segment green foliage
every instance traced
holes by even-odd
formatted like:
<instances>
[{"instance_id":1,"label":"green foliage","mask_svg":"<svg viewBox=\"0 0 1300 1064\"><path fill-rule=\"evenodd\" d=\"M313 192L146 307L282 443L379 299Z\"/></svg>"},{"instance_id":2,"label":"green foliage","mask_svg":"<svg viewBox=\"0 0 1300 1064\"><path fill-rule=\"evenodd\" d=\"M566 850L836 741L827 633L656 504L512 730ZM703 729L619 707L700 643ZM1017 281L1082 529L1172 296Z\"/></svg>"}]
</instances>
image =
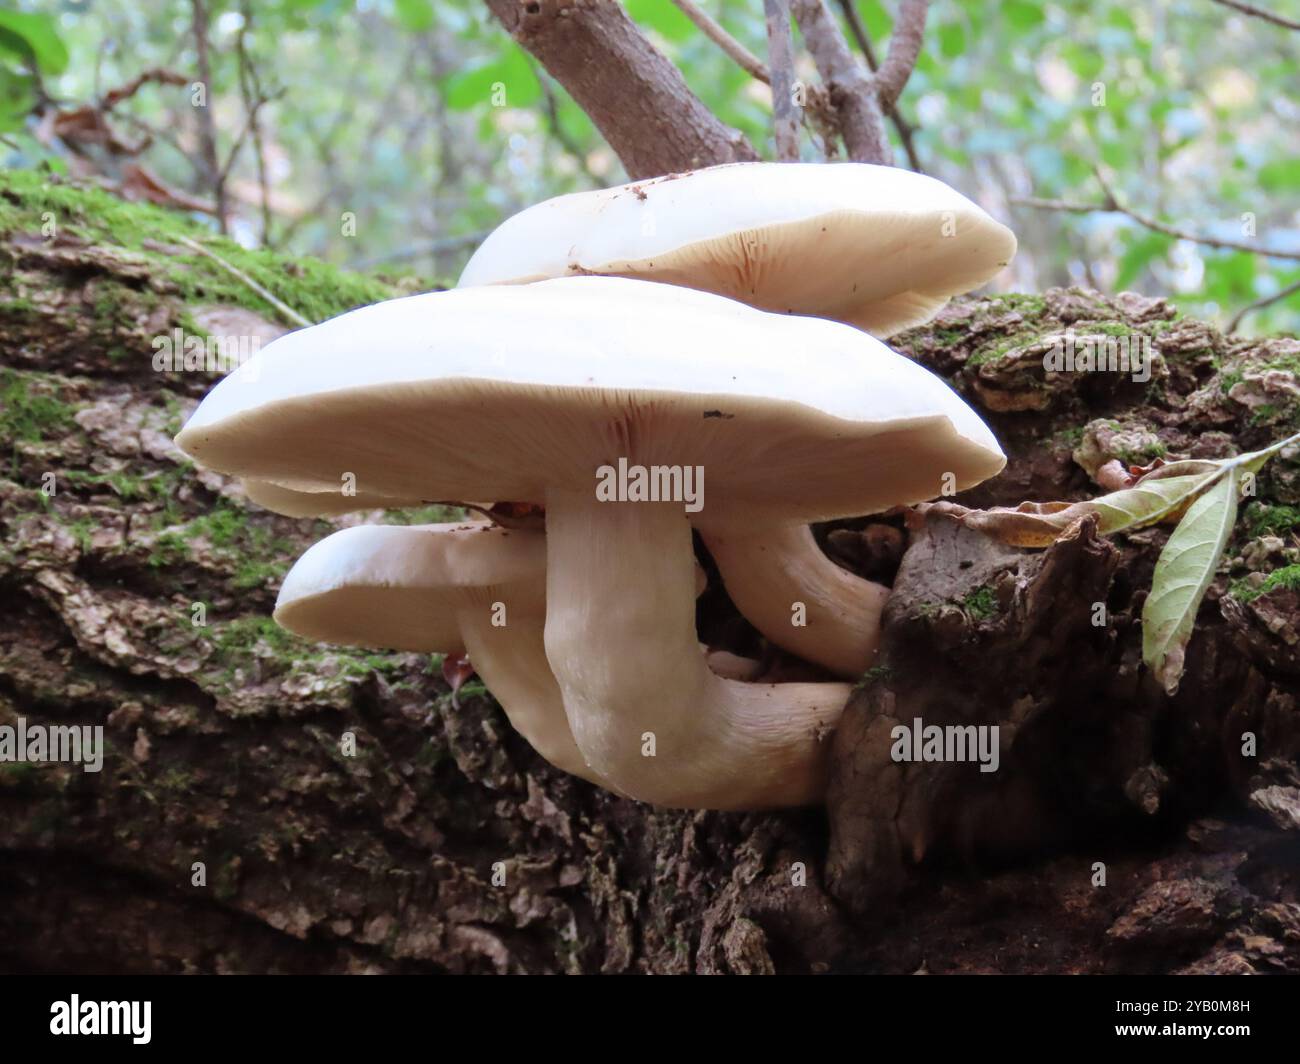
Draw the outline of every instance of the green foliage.
<instances>
[{"instance_id":1,"label":"green foliage","mask_svg":"<svg viewBox=\"0 0 1300 1064\"><path fill-rule=\"evenodd\" d=\"M1300 279L1295 263L1177 241L1115 213L1064 214L1007 205L1018 194L1096 203L1102 198L1092 167L1100 162L1123 202L1178 227L1228 240L1295 248L1300 240L1293 203L1300 176L1291 129L1277 104L1294 96L1295 64L1286 30L1211 5L1136 5L1118 0L955 0L930 7L922 55L901 103L925 169L1001 213L1022 238L1018 262L997 283L1011 288L1093 281L1105 289L1172 295L1189 314L1226 321L1236 310ZM450 282L473 246L424 251L424 244L477 234L528 203L573 190L616 183L625 175L586 115L491 18L482 0L254 0L250 5L212 5L212 87L223 154L234 144L241 127L239 41L268 91L284 90L262 113L272 160L273 237L287 250L349 265L389 259ZM84 102L152 67L190 68L190 0L77 4L75 19L50 0L19 0L23 11L0 13L0 127L13 131L3 162L12 167L65 163L15 124L32 102L37 75L60 100ZM714 113L772 156L768 94L667 0L626 0L626 9ZM195 154L198 114L182 86L149 86L115 109L123 132L135 132L126 116L175 135L157 139L142 160L170 186L207 197ZM368 299L376 290L321 299L329 275L291 276L231 241L210 245L312 321ZM230 171L244 244L260 236L256 159L246 137ZM710 0L708 12L756 56L767 52L758 0ZM175 277L192 272L202 283L185 290L228 295L240 285L186 250L174 258ZM1247 316L1244 332L1300 330L1300 294ZM897 0L857 0L857 9L879 55L886 52ZM812 135L803 137L804 158L819 158L820 146ZM356 219L355 236L342 231L345 212Z\"/></svg>"},{"instance_id":2,"label":"green foliage","mask_svg":"<svg viewBox=\"0 0 1300 1064\"><path fill-rule=\"evenodd\" d=\"M188 301L243 305L275 320L279 313L256 292L209 257L176 242L181 236L197 241L246 274L311 321L321 321L355 307L392 297L392 287L378 280L347 272L309 256L294 260L292 273L286 270L284 258L267 249L247 249L232 240L218 236L177 212L146 204L129 203L101 189L62 183L36 171L0 172L0 233L41 232L44 214L52 215L63 230L92 244L108 244L152 255ZM110 320L115 312L112 288L101 285L94 308L97 315Z\"/></svg>"},{"instance_id":3,"label":"green foliage","mask_svg":"<svg viewBox=\"0 0 1300 1064\"><path fill-rule=\"evenodd\" d=\"M62 74L70 61L68 51L58 32L56 20L51 15L0 10L0 134L22 127L24 117L32 106L41 77Z\"/></svg>"}]
</instances>

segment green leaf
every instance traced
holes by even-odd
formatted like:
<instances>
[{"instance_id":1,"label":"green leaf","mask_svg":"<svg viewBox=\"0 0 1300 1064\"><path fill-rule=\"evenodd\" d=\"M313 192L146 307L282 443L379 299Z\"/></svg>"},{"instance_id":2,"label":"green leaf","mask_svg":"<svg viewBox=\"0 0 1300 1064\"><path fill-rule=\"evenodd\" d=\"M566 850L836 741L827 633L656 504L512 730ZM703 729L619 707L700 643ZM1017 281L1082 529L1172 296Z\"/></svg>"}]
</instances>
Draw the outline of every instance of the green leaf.
<instances>
[{"instance_id":1,"label":"green leaf","mask_svg":"<svg viewBox=\"0 0 1300 1064\"><path fill-rule=\"evenodd\" d=\"M503 86L505 107L528 107L540 97L541 90L530 62L518 46L511 44L508 51L502 58L459 73L448 79L444 85L444 99L451 110L468 110L477 106L491 103L495 85Z\"/></svg>"},{"instance_id":2,"label":"green leaf","mask_svg":"<svg viewBox=\"0 0 1300 1064\"><path fill-rule=\"evenodd\" d=\"M69 52L57 32L55 19L51 16L9 11L0 11L0 49L32 62L45 74L56 75L63 73L69 63Z\"/></svg>"},{"instance_id":3,"label":"green leaf","mask_svg":"<svg viewBox=\"0 0 1300 1064\"><path fill-rule=\"evenodd\" d=\"M1115 291L1124 291L1140 276L1150 262L1166 254L1174 242L1172 238L1158 233L1143 233L1134 237L1120 260L1114 285Z\"/></svg>"},{"instance_id":4,"label":"green leaf","mask_svg":"<svg viewBox=\"0 0 1300 1064\"><path fill-rule=\"evenodd\" d=\"M689 39L695 31L694 25L681 11L676 5L662 0L627 0L626 5L627 12L632 19L638 23L652 28L669 41L679 42Z\"/></svg>"},{"instance_id":5,"label":"green leaf","mask_svg":"<svg viewBox=\"0 0 1300 1064\"><path fill-rule=\"evenodd\" d=\"M1000 9L1005 15L1011 26L1018 30L1029 30L1039 25L1045 20L1041 5L1024 0L1010 0L1001 5Z\"/></svg>"},{"instance_id":6,"label":"green leaf","mask_svg":"<svg viewBox=\"0 0 1300 1064\"><path fill-rule=\"evenodd\" d=\"M939 27L938 36L941 54L946 58L953 58L959 55L965 50L966 42L966 35L964 27L960 24L948 23Z\"/></svg>"},{"instance_id":7,"label":"green leaf","mask_svg":"<svg viewBox=\"0 0 1300 1064\"><path fill-rule=\"evenodd\" d=\"M1235 524L1238 506L1238 470L1229 468L1213 486L1192 505L1169 539L1156 564L1152 585L1143 610L1143 661L1170 695L1176 692L1183 670L1186 645L1192 633L1198 608L1212 580Z\"/></svg>"},{"instance_id":8,"label":"green leaf","mask_svg":"<svg viewBox=\"0 0 1300 1064\"><path fill-rule=\"evenodd\" d=\"M434 23L434 13L432 0L395 0L396 13L399 23L406 29L413 32L422 32L431 29Z\"/></svg>"},{"instance_id":9,"label":"green leaf","mask_svg":"<svg viewBox=\"0 0 1300 1064\"><path fill-rule=\"evenodd\" d=\"M887 37L892 29L893 19L886 7L878 0L860 0L857 6L865 28L870 38L875 41L882 41Z\"/></svg>"}]
</instances>

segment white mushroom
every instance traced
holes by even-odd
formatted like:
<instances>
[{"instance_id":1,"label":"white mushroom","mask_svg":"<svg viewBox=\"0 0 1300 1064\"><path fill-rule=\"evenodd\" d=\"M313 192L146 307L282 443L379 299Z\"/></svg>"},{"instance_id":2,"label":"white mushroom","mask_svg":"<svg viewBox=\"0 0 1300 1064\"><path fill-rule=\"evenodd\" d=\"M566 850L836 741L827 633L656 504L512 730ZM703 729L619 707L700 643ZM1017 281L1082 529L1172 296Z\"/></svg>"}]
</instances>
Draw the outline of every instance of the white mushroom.
<instances>
[{"instance_id":1,"label":"white mushroom","mask_svg":"<svg viewBox=\"0 0 1300 1064\"><path fill-rule=\"evenodd\" d=\"M828 321L772 315L702 292L613 278L583 277L517 287L466 289L389 301L284 337L260 352L256 383L245 386L238 371L216 385L177 439L195 460L223 472L289 483L330 483L347 468L372 490L395 497L544 499L547 517L546 651L578 749L596 774L630 796L664 805L740 809L809 803L823 796L829 734L850 691L844 684L748 684L716 678L706 666L694 629L694 570L689 517L682 501L603 501L596 492L603 468L624 461L641 469L704 469L701 527L731 528L830 519L915 502L937 494L946 477L961 488L997 473L1005 460L986 426L942 381L857 330ZM797 353L803 373L789 374L790 352Z\"/></svg>"},{"instance_id":2,"label":"white mushroom","mask_svg":"<svg viewBox=\"0 0 1300 1064\"><path fill-rule=\"evenodd\" d=\"M557 197L527 208L500 225L469 259L458 286L521 283L580 274L622 275L709 291L776 312L833 318L882 336L928 321L952 296L979 287L1007 265L1017 250L1013 233L956 190L931 177L898 168L857 163L823 164L746 162L725 165Z\"/></svg>"},{"instance_id":3,"label":"white mushroom","mask_svg":"<svg viewBox=\"0 0 1300 1064\"><path fill-rule=\"evenodd\" d=\"M496 698L515 730L545 759L562 770L599 783L574 743L559 693L546 660L542 636L545 613L545 538L540 534L472 523L417 526L362 525L335 532L306 551L285 577L273 615L280 625L304 637L332 644L451 654L467 654L476 671Z\"/></svg>"},{"instance_id":4,"label":"white mushroom","mask_svg":"<svg viewBox=\"0 0 1300 1064\"><path fill-rule=\"evenodd\" d=\"M576 274L621 275L715 292L763 309L842 320L880 336L929 320L950 297L983 284L1008 263L1017 249L1014 234L957 191L931 177L891 167L860 164L756 163L732 164L553 198L523 210L498 227L474 254L461 275L459 286L528 282ZM788 525L704 532L705 542L738 609L769 641L847 678L857 678L870 665L887 588L849 573L824 555L806 526ZM804 372L796 351L790 351L791 372Z\"/></svg>"}]
</instances>

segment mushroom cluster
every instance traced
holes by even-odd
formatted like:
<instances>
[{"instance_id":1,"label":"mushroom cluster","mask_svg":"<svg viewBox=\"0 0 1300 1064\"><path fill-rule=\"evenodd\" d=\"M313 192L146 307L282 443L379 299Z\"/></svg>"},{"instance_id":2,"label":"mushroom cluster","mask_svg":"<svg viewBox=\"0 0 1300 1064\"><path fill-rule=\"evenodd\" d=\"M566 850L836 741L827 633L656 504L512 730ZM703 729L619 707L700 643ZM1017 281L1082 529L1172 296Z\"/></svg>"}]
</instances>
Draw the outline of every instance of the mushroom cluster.
<instances>
[{"instance_id":1,"label":"mushroom cluster","mask_svg":"<svg viewBox=\"0 0 1300 1064\"><path fill-rule=\"evenodd\" d=\"M971 486L999 472L1005 460L992 432L946 384L871 335L926 319L951 295L982 283L1014 254L1014 237L971 203L933 179L878 166L730 165L544 202L508 220L472 257L457 288L372 305L278 339L210 391L178 436L178 445L201 465L243 478L254 501L296 516L443 500L504 500L542 505L546 533L489 525L348 528L311 547L284 580L275 619L298 633L328 642L467 654L519 733L552 764L633 799L686 808L751 809L815 803L825 795L828 742L851 688L843 682L769 684L729 678L707 658L694 629L699 577L691 533L699 531L737 608L770 640L846 679L861 675L874 652L887 590L840 569L817 548L809 523L877 512Z\"/></svg>"}]
</instances>

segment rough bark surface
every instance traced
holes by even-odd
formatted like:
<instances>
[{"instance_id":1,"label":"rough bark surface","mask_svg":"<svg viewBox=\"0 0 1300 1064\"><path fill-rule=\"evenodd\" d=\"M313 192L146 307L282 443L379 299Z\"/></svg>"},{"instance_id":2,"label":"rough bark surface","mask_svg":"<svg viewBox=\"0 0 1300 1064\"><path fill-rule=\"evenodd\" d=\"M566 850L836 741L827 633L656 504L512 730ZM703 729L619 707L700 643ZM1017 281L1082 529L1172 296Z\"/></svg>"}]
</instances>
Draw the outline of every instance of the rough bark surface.
<instances>
[{"instance_id":1,"label":"rough bark surface","mask_svg":"<svg viewBox=\"0 0 1300 1064\"><path fill-rule=\"evenodd\" d=\"M111 746L101 774L66 765L0 765L0 968L18 971L405 971L566 972L973 971L1300 971L1299 593L1285 575L1293 554L1300 467L1281 459L1268 467L1199 620L1183 689L1174 701L1149 690L1137 665L1135 619L1163 531L1101 541L1087 525L1048 552L1007 551L935 517L912 528L891 607L884 667L866 676L840 729L831 811L738 815L661 811L618 799L550 769L512 733L499 709L472 683L453 699L429 658L325 649L282 634L268 618L283 569L332 524L281 518L245 505L236 484L188 466L169 438L212 377L153 372L153 336L223 314L272 334L280 327L200 257L183 258L170 232L147 232L127 248L74 214L55 242L38 229L53 192L0 186L0 373L0 722L104 724ZM1011 457L1010 469L969 504L1095 495L1089 475L1111 457L1140 462L1159 452L1219 455L1274 439L1295 422L1300 343L1229 341L1157 300L1071 291L963 302L897 342L987 410ZM905 772L876 760L879 722L918 713L1004 727L1003 773ZM1037 345L1066 328L1150 335L1162 356L1151 382L1044 374ZM383 294L299 263L268 262L257 278L313 318ZM845 522L825 535L835 551L850 556L860 523ZM164 227L162 213L123 209L146 231ZM1259 757L1241 758L1238 735L1258 732ZM1092 602L1106 601L1111 622L1090 624ZM357 757L340 752L344 733L357 735ZM52 471L58 492L38 491Z\"/></svg>"},{"instance_id":2,"label":"rough bark surface","mask_svg":"<svg viewBox=\"0 0 1300 1064\"><path fill-rule=\"evenodd\" d=\"M679 70L647 40L616 0L487 0L488 6L516 41L536 57L585 111L622 162L631 180L718 164L757 159L756 152L740 132L723 125L691 91Z\"/></svg>"}]
</instances>

